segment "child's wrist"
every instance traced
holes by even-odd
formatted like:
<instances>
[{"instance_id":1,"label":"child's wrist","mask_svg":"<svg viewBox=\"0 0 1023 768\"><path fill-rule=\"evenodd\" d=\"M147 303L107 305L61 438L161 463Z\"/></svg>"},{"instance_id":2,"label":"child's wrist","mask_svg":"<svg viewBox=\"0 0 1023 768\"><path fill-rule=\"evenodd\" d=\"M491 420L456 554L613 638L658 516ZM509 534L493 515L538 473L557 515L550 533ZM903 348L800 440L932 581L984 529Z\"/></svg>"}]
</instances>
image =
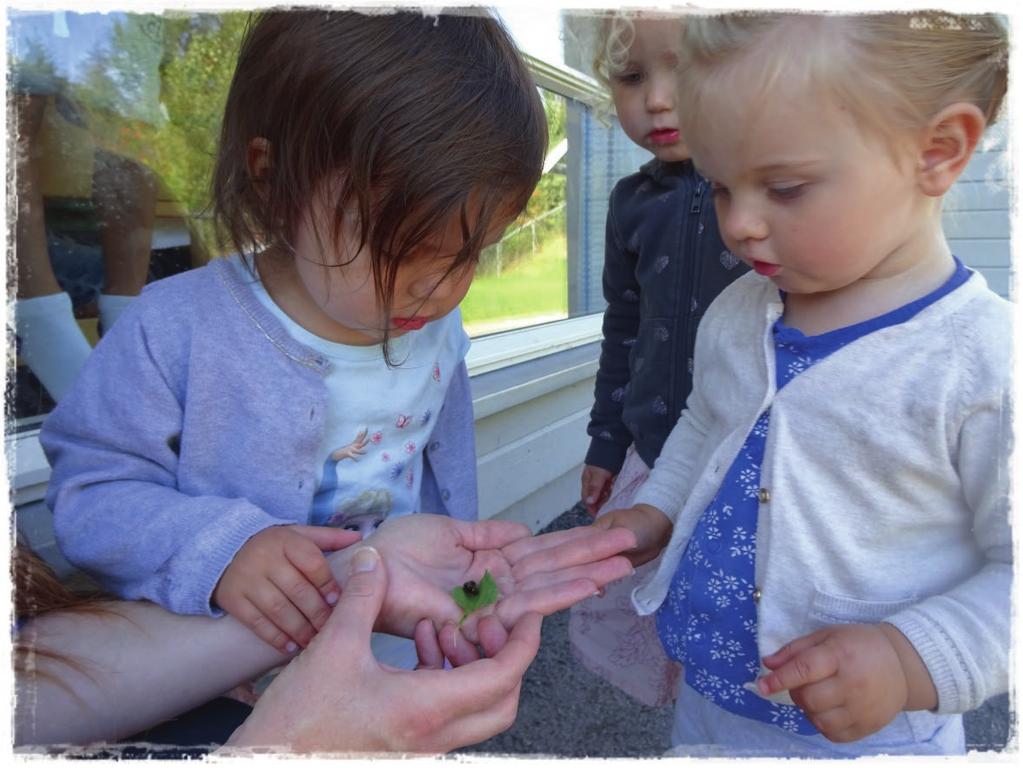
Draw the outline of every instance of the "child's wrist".
<instances>
[{"instance_id":1,"label":"child's wrist","mask_svg":"<svg viewBox=\"0 0 1023 768\"><path fill-rule=\"evenodd\" d=\"M914 646L898 628L891 624L882 622L878 626L890 644L898 659L905 680L906 700L902 708L904 711L925 710L933 710L938 706L937 692L927 668Z\"/></svg>"}]
</instances>

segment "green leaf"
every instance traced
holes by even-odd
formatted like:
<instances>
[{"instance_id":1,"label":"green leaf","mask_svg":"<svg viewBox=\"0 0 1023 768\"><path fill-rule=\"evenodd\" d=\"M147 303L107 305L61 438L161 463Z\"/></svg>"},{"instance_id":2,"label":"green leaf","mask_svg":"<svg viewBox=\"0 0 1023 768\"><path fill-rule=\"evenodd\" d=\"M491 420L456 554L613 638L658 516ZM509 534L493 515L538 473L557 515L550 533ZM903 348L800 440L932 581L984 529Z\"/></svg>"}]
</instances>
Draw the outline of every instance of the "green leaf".
<instances>
[{"instance_id":1,"label":"green leaf","mask_svg":"<svg viewBox=\"0 0 1023 768\"><path fill-rule=\"evenodd\" d=\"M457 605L462 609L463 613L459 626L464 622L468 615L475 611L497 602L500 596L499 590L496 582L488 570L477 585L477 595L471 595L466 592L463 585L453 588L451 594Z\"/></svg>"}]
</instances>

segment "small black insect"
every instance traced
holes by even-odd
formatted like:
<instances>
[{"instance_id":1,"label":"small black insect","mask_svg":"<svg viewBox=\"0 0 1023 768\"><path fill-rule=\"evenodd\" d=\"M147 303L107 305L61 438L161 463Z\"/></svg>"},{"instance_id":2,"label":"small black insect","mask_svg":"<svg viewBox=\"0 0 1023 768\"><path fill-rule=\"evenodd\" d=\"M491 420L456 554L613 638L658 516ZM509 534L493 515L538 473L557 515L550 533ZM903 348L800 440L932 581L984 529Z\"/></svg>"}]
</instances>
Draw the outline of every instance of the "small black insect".
<instances>
[{"instance_id":1,"label":"small black insect","mask_svg":"<svg viewBox=\"0 0 1023 768\"><path fill-rule=\"evenodd\" d=\"M472 580L468 580L463 585L463 590L467 595L472 596L477 596L479 593L479 589L477 583Z\"/></svg>"}]
</instances>

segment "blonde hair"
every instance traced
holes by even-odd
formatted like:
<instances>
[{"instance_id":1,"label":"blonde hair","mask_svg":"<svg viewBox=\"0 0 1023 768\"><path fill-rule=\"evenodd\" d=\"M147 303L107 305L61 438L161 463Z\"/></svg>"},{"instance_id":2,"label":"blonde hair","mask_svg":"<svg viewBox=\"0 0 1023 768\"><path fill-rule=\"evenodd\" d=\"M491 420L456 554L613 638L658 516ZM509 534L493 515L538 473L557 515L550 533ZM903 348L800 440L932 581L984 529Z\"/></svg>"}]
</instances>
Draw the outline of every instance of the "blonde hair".
<instances>
[{"instance_id":1,"label":"blonde hair","mask_svg":"<svg viewBox=\"0 0 1023 768\"><path fill-rule=\"evenodd\" d=\"M624 11L617 10L604 12L600 17L592 66L595 77L609 92L612 86L611 78L617 73L622 71L627 63L629 52L635 36L635 29L632 15Z\"/></svg>"},{"instance_id":2,"label":"blonde hair","mask_svg":"<svg viewBox=\"0 0 1023 768\"><path fill-rule=\"evenodd\" d=\"M891 141L901 133L919 129L944 108L959 101L976 105L989 125L996 121L1007 86L1008 39L1005 27L996 15L960 15L934 11L848 15L736 13L719 16L690 16L684 30L680 73L681 103L678 111L684 123L698 119L701 98L734 86L740 76L745 90L765 100L781 80L801 82L831 93L866 128ZM802 33L797 56L784 55L793 48L792 33ZM683 131L692 131L692 124L683 126Z\"/></svg>"}]
</instances>

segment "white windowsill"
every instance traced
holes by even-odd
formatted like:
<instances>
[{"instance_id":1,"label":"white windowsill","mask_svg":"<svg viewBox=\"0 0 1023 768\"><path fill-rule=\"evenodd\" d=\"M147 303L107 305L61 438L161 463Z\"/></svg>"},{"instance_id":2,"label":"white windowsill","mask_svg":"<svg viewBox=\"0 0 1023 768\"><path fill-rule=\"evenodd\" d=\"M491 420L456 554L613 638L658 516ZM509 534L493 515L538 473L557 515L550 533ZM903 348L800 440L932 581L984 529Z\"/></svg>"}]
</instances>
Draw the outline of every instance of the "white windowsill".
<instances>
[{"instance_id":1,"label":"white windowsill","mask_svg":"<svg viewBox=\"0 0 1023 768\"><path fill-rule=\"evenodd\" d=\"M602 312L517 330L494 334L474 339L466 359L470 377L597 341L601 338Z\"/></svg>"},{"instance_id":2,"label":"white windowsill","mask_svg":"<svg viewBox=\"0 0 1023 768\"><path fill-rule=\"evenodd\" d=\"M545 357L594 342L601 338L602 314L598 313L508 332L497 333L473 340L466 362L471 377ZM7 458L14 463L12 476L15 507L44 498L50 470L38 439L38 428L5 436ZM595 370L596 360L591 363L570 365L571 370L544 373L533 380L518 382L514 386L482 397L476 404L477 419L547 391L559 381L572 380L592 374Z\"/></svg>"}]
</instances>

